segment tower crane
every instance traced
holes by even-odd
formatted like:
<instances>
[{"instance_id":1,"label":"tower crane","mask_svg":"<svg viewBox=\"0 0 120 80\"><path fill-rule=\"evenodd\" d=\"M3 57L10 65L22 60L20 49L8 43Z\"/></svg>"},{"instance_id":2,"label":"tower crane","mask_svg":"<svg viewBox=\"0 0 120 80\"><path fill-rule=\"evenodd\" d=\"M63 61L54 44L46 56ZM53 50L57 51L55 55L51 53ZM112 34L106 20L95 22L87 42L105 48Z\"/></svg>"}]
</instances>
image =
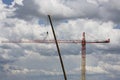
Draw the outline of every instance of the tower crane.
<instances>
[{"instance_id":1,"label":"tower crane","mask_svg":"<svg viewBox=\"0 0 120 80\"><path fill-rule=\"evenodd\" d=\"M77 43L81 44L82 48L81 49L81 60L82 58L81 63L81 80L86 80L86 44L91 43L109 43L110 41L110 39L105 40L101 41L86 41L85 34L85 32L83 32L82 36L82 40L57 40L54 29L52 23L51 17L48 15L48 16L51 26L53 32L54 38L53 40L20 40L16 41L12 40L13 41L6 41L8 40L4 41L0 41L0 43L56 43L56 45L58 52L59 58L61 63L62 71L63 69L64 80L67 80L66 72L65 71L63 62L60 51L58 43ZM47 33L48 35L48 32Z\"/></svg>"}]
</instances>

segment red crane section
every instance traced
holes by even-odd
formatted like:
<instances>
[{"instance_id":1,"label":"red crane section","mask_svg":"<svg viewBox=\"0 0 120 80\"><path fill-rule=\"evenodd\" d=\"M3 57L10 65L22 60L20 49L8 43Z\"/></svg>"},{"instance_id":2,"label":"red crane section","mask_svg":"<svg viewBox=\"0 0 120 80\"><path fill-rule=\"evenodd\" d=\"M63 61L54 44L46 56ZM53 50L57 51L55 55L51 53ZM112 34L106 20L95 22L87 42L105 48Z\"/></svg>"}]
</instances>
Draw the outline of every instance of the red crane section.
<instances>
[{"instance_id":1,"label":"red crane section","mask_svg":"<svg viewBox=\"0 0 120 80\"><path fill-rule=\"evenodd\" d=\"M83 36L81 46L82 44L82 51L81 52L82 54L81 59L82 57L81 66L81 80L86 80L86 44L89 43L109 43L110 41L110 39L102 41L92 41L94 42L90 41L86 41L85 36L85 32L83 32Z\"/></svg>"},{"instance_id":2,"label":"red crane section","mask_svg":"<svg viewBox=\"0 0 120 80\"><path fill-rule=\"evenodd\" d=\"M82 40L57 40L58 43L79 43L83 46L82 47L81 55L82 53L81 58L82 58L81 63L81 80L86 80L86 44L89 43L109 43L110 41L110 39L105 40L101 41L86 41L85 36L85 32L84 31L82 36L83 36ZM55 43L55 40L23 40L13 41L9 41L5 40L7 41L0 41L2 43Z\"/></svg>"},{"instance_id":3,"label":"red crane section","mask_svg":"<svg viewBox=\"0 0 120 80\"><path fill-rule=\"evenodd\" d=\"M0 41L0 43L55 43L55 40L18 40L14 41L14 40L9 41L7 40L3 40L5 41ZM59 44L60 43L82 43L82 40L57 40ZM110 41L110 39L102 41L93 41L95 42L86 41L86 43L109 43Z\"/></svg>"}]
</instances>

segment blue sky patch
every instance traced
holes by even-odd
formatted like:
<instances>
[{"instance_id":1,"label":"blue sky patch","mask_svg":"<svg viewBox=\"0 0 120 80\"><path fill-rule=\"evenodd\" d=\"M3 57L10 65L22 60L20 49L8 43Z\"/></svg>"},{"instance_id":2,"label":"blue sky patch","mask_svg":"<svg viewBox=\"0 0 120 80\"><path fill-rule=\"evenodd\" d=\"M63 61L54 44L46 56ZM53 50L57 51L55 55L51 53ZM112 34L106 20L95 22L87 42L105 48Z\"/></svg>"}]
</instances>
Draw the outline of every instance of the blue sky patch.
<instances>
[{"instance_id":1,"label":"blue sky patch","mask_svg":"<svg viewBox=\"0 0 120 80\"><path fill-rule=\"evenodd\" d=\"M120 29L120 24L118 24L118 25L113 28L115 29Z\"/></svg>"},{"instance_id":2,"label":"blue sky patch","mask_svg":"<svg viewBox=\"0 0 120 80\"><path fill-rule=\"evenodd\" d=\"M15 0L2 0L3 3L8 5L12 5L12 2Z\"/></svg>"},{"instance_id":3,"label":"blue sky patch","mask_svg":"<svg viewBox=\"0 0 120 80\"><path fill-rule=\"evenodd\" d=\"M48 22L43 19L39 19L39 23L40 25L45 24L47 24L45 23Z\"/></svg>"}]
</instances>

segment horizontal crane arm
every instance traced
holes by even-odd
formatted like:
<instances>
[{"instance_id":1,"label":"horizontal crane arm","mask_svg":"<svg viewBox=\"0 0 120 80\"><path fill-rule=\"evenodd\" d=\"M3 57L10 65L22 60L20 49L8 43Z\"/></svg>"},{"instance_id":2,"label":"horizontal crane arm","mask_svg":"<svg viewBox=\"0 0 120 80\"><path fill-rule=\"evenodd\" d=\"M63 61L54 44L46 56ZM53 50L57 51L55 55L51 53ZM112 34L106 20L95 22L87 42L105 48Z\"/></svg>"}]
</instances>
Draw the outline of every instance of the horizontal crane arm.
<instances>
[{"instance_id":1,"label":"horizontal crane arm","mask_svg":"<svg viewBox=\"0 0 120 80\"><path fill-rule=\"evenodd\" d=\"M102 41L97 41L89 42L91 41L86 41L86 43L110 43L110 39Z\"/></svg>"},{"instance_id":2,"label":"horizontal crane arm","mask_svg":"<svg viewBox=\"0 0 120 80\"><path fill-rule=\"evenodd\" d=\"M17 41L0 41L0 43L55 43L55 40L19 40ZM82 41L80 40L58 40L58 43L82 43ZM110 41L110 39L103 41L97 41L89 42L91 41L86 41L86 43L109 43Z\"/></svg>"},{"instance_id":3,"label":"horizontal crane arm","mask_svg":"<svg viewBox=\"0 0 120 80\"><path fill-rule=\"evenodd\" d=\"M17 41L0 41L2 43L55 43L55 40L19 40ZM58 43L81 43L81 40L58 40Z\"/></svg>"}]
</instances>

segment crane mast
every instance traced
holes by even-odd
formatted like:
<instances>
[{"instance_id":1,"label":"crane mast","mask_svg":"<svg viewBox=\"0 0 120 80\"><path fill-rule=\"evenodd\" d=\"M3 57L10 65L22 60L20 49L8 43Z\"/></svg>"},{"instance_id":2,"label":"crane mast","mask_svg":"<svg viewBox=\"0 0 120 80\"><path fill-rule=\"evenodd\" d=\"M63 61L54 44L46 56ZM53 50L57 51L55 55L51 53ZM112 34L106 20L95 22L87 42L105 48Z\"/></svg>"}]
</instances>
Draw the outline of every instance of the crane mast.
<instances>
[{"instance_id":1,"label":"crane mast","mask_svg":"<svg viewBox=\"0 0 120 80\"><path fill-rule=\"evenodd\" d=\"M82 57L81 64L81 80L86 80L85 74L86 72L86 66L85 68L86 64L86 43L85 36L85 32L83 32L83 36L81 46L82 44L82 48L81 55L82 53L81 59Z\"/></svg>"},{"instance_id":2,"label":"crane mast","mask_svg":"<svg viewBox=\"0 0 120 80\"><path fill-rule=\"evenodd\" d=\"M85 36L85 32L83 32L83 36L81 44L82 46L82 48L81 55L82 53L81 58L82 58L81 63L81 80L86 80L86 44L89 43L109 43L110 41L110 39L102 41L86 41Z\"/></svg>"}]
</instances>

